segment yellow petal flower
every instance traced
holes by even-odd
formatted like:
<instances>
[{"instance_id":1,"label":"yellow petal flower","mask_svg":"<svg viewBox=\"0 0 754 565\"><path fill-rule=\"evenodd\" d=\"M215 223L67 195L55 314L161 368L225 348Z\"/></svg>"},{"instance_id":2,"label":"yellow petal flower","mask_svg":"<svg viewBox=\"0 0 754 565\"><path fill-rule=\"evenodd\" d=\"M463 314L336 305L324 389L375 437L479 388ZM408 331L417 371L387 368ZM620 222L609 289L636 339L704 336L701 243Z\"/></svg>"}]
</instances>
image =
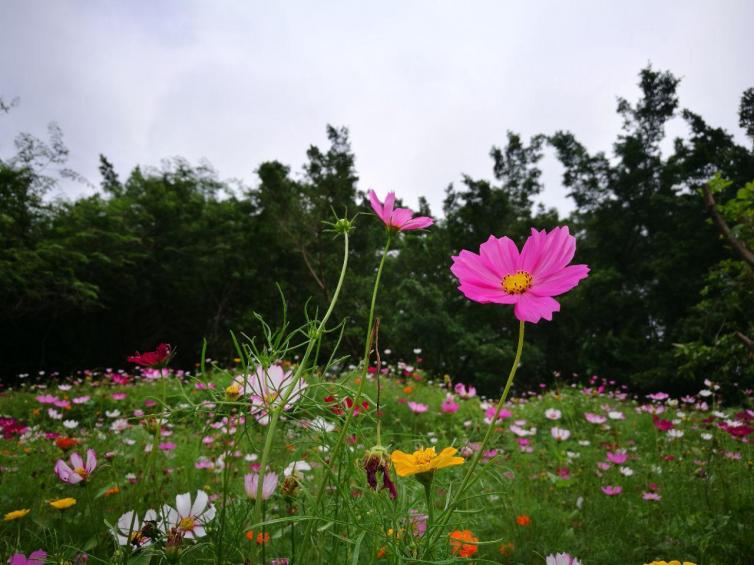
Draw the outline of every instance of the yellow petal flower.
<instances>
[{"instance_id":1,"label":"yellow petal flower","mask_svg":"<svg viewBox=\"0 0 754 565\"><path fill-rule=\"evenodd\" d=\"M465 462L464 457L454 456L458 449L450 447L444 448L440 454L436 454L435 448L431 447L418 450L410 454L397 450L391 454L391 460L395 468L397 474L402 477L418 474L433 472L436 470L462 464Z\"/></svg>"},{"instance_id":2,"label":"yellow petal flower","mask_svg":"<svg viewBox=\"0 0 754 565\"><path fill-rule=\"evenodd\" d=\"M4 515L4 521L10 521L14 520L19 519L27 515L30 511L30 509L21 509L9 512Z\"/></svg>"},{"instance_id":3,"label":"yellow petal flower","mask_svg":"<svg viewBox=\"0 0 754 565\"><path fill-rule=\"evenodd\" d=\"M49 502L49 505L57 509L61 510L66 509L76 504L77 500L74 498L69 497L55 500Z\"/></svg>"}]
</instances>

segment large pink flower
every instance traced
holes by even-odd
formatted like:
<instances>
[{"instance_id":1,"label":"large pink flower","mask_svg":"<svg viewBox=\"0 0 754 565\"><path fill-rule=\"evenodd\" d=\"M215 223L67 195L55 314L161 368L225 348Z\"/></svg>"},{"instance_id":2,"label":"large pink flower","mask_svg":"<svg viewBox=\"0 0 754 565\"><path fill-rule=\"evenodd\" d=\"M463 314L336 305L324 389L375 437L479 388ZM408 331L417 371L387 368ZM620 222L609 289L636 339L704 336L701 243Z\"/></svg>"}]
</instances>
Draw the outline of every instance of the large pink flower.
<instances>
[{"instance_id":1,"label":"large pink flower","mask_svg":"<svg viewBox=\"0 0 754 565\"><path fill-rule=\"evenodd\" d=\"M400 208L394 209L395 196L395 192L389 192L385 200L384 205L378 198L374 190L369 190L369 197L371 205L376 215L384 222L387 227L401 231L417 230L427 228L433 224L433 219L425 216L420 216L413 219L413 211L407 208Z\"/></svg>"},{"instance_id":2,"label":"large pink flower","mask_svg":"<svg viewBox=\"0 0 754 565\"><path fill-rule=\"evenodd\" d=\"M579 281L587 276L589 269L587 265L568 265L574 256L576 245L575 238L570 235L567 227L558 227L549 232L533 230L520 253L512 240L507 237L497 238L492 236L482 244L478 255L463 249L458 256L454 256L451 270L460 282L459 290L469 299L482 303L514 304L514 314L521 321L536 323L541 319L551 320L553 312L559 311L561 305L551 297L565 293L575 287Z\"/></svg>"},{"instance_id":3,"label":"large pink flower","mask_svg":"<svg viewBox=\"0 0 754 565\"><path fill-rule=\"evenodd\" d=\"M85 481L97 466L96 452L92 449L88 449L86 453L86 464L83 459L79 454L74 452L70 457L70 466L60 459L56 462L54 471L62 481L67 483L74 484Z\"/></svg>"}]
</instances>

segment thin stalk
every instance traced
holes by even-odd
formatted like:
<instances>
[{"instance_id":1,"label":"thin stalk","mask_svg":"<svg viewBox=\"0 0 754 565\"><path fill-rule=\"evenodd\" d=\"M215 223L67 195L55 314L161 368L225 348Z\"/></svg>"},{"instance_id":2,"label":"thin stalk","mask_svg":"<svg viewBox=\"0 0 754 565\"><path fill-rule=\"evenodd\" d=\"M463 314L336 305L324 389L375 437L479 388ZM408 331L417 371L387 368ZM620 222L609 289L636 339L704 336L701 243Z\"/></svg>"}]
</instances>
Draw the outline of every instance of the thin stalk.
<instances>
[{"instance_id":1,"label":"thin stalk","mask_svg":"<svg viewBox=\"0 0 754 565\"><path fill-rule=\"evenodd\" d=\"M497 416L504 405L506 401L520 362L523 347L525 322L520 320L516 354L505 386L501 397L496 407L496 411L489 424L480 446L467 469L459 489L455 493L450 503L442 513L438 521L439 523L436 532L439 532L445 525L449 519L457 503L461 498L468 487L474 472L486 448L497 420ZM429 536L427 547L430 549L438 533L433 533Z\"/></svg>"},{"instance_id":2,"label":"thin stalk","mask_svg":"<svg viewBox=\"0 0 754 565\"><path fill-rule=\"evenodd\" d=\"M263 482L261 478L265 472L269 462L273 438L279 418L290 397L303 377L303 373L315 344L321 337L334 308L343 286L347 269L349 253L349 240L348 233L344 233L344 255L339 279L330 305L318 327L314 336L310 336L310 340L300 363L287 390L282 395L277 407L271 411L271 416L260 463L260 479L258 483L257 493L253 516L253 523L258 524L262 515L263 493Z\"/></svg>"},{"instance_id":3,"label":"thin stalk","mask_svg":"<svg viewBox=\"0 0 754 565\"><path fill-rule=\"evenodd\" d=\"M346 412L346 418L331 453L330 460L330 465L337 459L351 422L355 409L359 404L364 388L368 371L368 362L372 339L372 328L378 290L384 265L392 238L392 231L388 231L388 235L373 287L365 343L365 347L362 362L362 372L358 390L354 400L353 409ZM314 499L314 509L318 508L325 490L328 479L332 470L329 466L323 475ZM308 540L315 521L309 521L303 538Z\"/></svg>"}]
</instances>

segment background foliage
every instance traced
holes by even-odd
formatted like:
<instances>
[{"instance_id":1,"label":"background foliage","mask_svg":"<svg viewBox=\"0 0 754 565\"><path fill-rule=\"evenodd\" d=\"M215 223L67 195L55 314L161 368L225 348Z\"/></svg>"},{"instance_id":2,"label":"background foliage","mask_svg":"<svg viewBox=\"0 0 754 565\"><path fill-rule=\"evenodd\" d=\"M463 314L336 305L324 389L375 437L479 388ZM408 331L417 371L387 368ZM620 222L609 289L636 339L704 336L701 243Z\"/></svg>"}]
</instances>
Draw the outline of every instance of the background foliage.
<instances>
[{"instance_id":1,"label":"background foliage","mask_svg":"<svg viewBox=\"0 0 754 565\"><path fill-rule=\"evenodd\" d=\"M396 241L386 266L380 344L396 358L412 359L418 347L425 367L485 386L513 359L514 325L510 308L490 308L467 301L459 294L449 269L450 257L463 248L476 249L490 234L509 235L521 244L532 226L549 228L565 222L580 240L576 260L591 265L591 277L562 299L563 309L552 322L531 328L520 382L546 380L555 372L602 375L639 386L661 385L680 393L707 377L747 386L754 384L754 354L743 338L754 338L754 287L751 267L736 254L711 221L699 188L712 178L719 211L749 250L754 243L754 152L689 110L679 110L676 76L647 67L640 74L641 97L635 103L620 98L617 110L624 122L611 151L592 153L567 130L525 139L510 131L503 146L491 148L491 179L464 177L460 186L448 186L440 221L426 233ZM336 213L366 212L346 128L328 127L329 148L309 147L302 175L277 161L261 163L253 188L222 181L212 169L174 158L156 169L134 168L126 180L120 179L106 156L101 156L101 190L91 197L52 201L44 196L61 177L76 177L64 167L67 152L59 129L52 125L47 143L23 133L17 137L15 154L0 161L0 343L4 376L39 370L121 366L127 353L166 341L178 346L177 365L192 365L206 337L212 358L232 357L227 330L255 332L254 312L274 321L281 315L279 284L294 320L306 308L316 308L328 302L339 268L338 251L322 223ZM343 349L358 356L376 261L385 240L380 223L366 216L357 217L348 287L334 314L347 320ZM550 146L564 167L563 182L578 207L569 218L560 218L556 210L533 206L533 199L543 189L538 161ZM661 153L666 121L679 114L688 123L689 136L675 140L670 154ZM739 111L741 127L754 141L754 88L743 94ZM0 103L0 114L12 110L12 104ZM433 213L422 200L420 213Z\"/></svg>"}]
</instances>

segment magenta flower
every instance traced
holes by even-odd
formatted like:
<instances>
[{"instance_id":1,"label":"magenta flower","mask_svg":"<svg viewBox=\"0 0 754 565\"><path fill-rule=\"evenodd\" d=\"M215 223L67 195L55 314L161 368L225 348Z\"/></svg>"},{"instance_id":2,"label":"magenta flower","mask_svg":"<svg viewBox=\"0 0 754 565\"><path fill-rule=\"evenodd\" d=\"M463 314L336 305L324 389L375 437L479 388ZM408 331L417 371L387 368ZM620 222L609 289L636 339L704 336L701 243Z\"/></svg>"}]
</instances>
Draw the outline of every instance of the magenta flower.
<instances>
[{"instance_id":1,"label":"magenta flower","mask_svg":"<svg viewBox=\"0 0 754 565\"><path fill-rule=\"evenodd\" d=\"M395 192L389 192L385 200L384 205L378 198L374 190L369 190L369 197L371 205L375 213L385 224L390 229L394 229L400 231L406 231L423 229L429 227L433 224L433 219L425 216L420 216L413 219L413 211L407 208L400 208L394 209L395 196Z\"/></svg>"},{"instance_id":2,"label":"magenta flower","mask_svg":"<svg viewBox=\"0 0 754 565\"><path fill-rule=\"evenodd\" d=\"M278 483L278 475L273 472L268 472L263 476L262 493L262 500L268 500L274 493ZM256 500L259 480L259 473L255 472L244 475L244 487L247 494L252 500Z\"/></svg>"},{"instance_id":3,"label":"magenta flower","mask_svg":"<svg viewBox=\"0 0 754 565\"><path fill-rule=\"evenodd\" d=\"M78 453L74 452L70 457L70 466L61 459L56 462L54 470L63 483L76 484L86 480L96 467L97 463L96 452L92 449L88 449L86 453L86 464Z\"/></svg>"},{"instance_id":4,"label":"magenta flower","mask_svg":"<svg viewBox=\"0 0 754 565\"><path fill-rule=\"evenodd\" d=\"M40 549L31 553L28 558L23 553L16 553L9 558L8 565L29 565L42 564L46 561L47 555L45 551Z\"/></svg>"},{"instance_id":5,"label":"magenta flower","mask_svg":"<svg viewBox=\"0 0 754 565\"><path fill-rule=\"evenodd\" d=\"M628 454L624 452L607 452L606 457L608 461L612 463L617 465L621 465L625 463L628 459Z\"/></svg>"},{"instance_id":6,"label":"magenta flower","mask_svg":"<svg viewBox=\"0 0 754 565\"><path fill-rule=\"evenodd\" d=\"M501 408L498 412L495 406L491 406L486 408L484 421L488 424L492 423L493 418L497 421L503 420L512 416L512 412L505 408Z\"/></svg>"},{"instance_id":7,"label":"magenta flower","mask_svg":"<svg viewBox=\"0 0 754 565\"><path fill-rule=\"evenodd\" d=\"M622 491L622 487L617 485L615 486L605 486L601 487L602 492L607 495L610 496L615 496L619 495Z\"/></svg>"},{"instance_id":8,"label":"magenta flower","mask_svg":"<svg viewBox=\"0 0 754 565\"><path fill-rule=\"evenodd\" d=\"M415 413L423 413L427 411L428 409L428 405L411 401L409 403L408 401L408 406L411 411Z\"/></svg>"},{"instance_id":9,"label":"magenta flower","mask_svg":"<svg viewBox=\"0 0 754 565\"><path fill-rule=\"evenodd\" d=\"M455 400L452 394L448 393L445 398L441 405L441 411L444 413L453 413L457 412L459 408L459 404Z\"/></svg>"},{"instance_id":10,"label":"magenta flower","mask_svg":"<svg viewBox=\"0 0 754 565\"><path fill-rule=\"evenodd\" d=\"M586 265L568 265L575 253L576 239L570 235L567 227L557 227L550 232L533 230L520 253L512 240L507 237L497 238L492 236L480 246L479 255L463 249L458 256L453 256L452 272L460 281L459 289L467 298L480 303L514 304L514 314L520 321L536 323L541 319L551 320L553 312L559 311L561 305L551 297L567 292L576 286L580 280L587 276L589 269Z\"/></svg>"}]
</instances>

